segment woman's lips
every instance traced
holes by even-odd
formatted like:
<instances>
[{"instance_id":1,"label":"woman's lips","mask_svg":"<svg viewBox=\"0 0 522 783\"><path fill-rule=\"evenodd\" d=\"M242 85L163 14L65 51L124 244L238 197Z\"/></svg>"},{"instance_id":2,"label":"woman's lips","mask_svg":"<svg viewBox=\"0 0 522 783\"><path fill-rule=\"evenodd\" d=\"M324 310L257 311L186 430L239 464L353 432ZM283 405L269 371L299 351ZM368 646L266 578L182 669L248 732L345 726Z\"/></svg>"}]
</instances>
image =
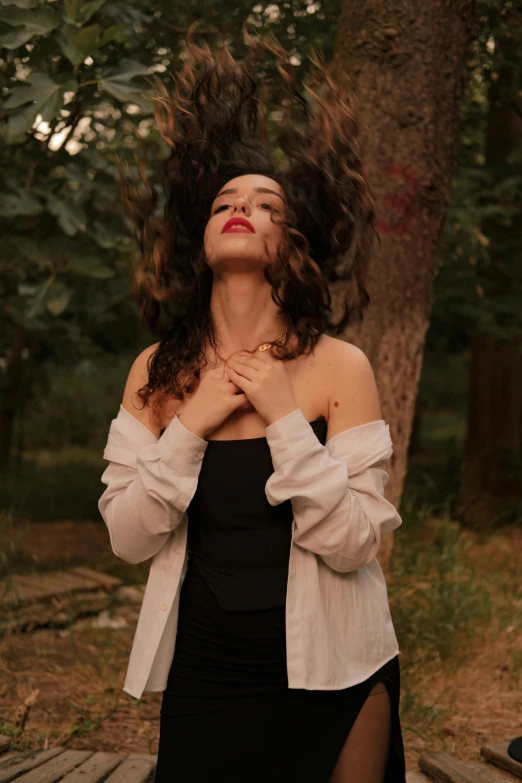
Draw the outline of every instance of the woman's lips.
<instances>
[{"instance_id":1,"label":"woman's lips","mask_svg":"<svg viewBox=\"0 0 522 783\"><path fill-rule=\"evenodd\" d=\"M222 233L229 232L256 233L252 225L249 221L244 218L232 218L223 226Z\"/></svg>"}]
</instances>

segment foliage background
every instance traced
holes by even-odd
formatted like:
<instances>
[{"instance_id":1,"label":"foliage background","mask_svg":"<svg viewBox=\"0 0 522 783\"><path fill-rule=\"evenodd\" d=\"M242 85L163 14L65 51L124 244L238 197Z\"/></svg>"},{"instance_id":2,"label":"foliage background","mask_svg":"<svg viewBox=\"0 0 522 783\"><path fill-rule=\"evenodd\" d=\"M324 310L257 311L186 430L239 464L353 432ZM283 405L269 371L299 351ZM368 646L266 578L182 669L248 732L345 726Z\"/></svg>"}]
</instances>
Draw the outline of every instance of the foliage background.
<instances>
[{"instance_id":1,"label":"foliage background","mask_svg":"<svg viewBox=\"0 0 522 783\"><path fill-rule=\"evenodd\" d=\"M128 369L137 353L154 339L139 324L128 291L128 264L135 257L130 228L121 211L115 154L132 164L142 136L148 153L148 173L154 182L166 151L153 125L150 97L152 76L168 82L183 58L183 37L193 21L210 44L217 41L217 27L239 57L242 49L241 25L246 23L252 33L272 31L291 54L300 79L306 75L308 54L317 49L330 60L340 4L338 0L294 0L285 3L155 2L96 0L0 0L2 188L0 194L0 217L4 251L0 265L0 349L1 417L13 426L4 430L4 479L0 493L0 506L13 506L32 519L99 518L96 504L100 491L101 456L111 418L116 415ZM516 224L520 203L520 153L516 151L500 168L486 164L485 149L490 90L502 69L509 69L512 94L520 100L520 63L516 52L521 36L521 3L479 0L469 61L452 198L441 245L431 324L425 350L405 494L418 496L458 517L459 470L466 433L470 370L470 338L478 330L506 340L520 334L522 269ZM493 256L485 227L489 219L502 225L504 240ZM509 280L501 293L491 282L492 265ZM265 81L271 85L274 64L265 62Z\"/></svg>"}]
</instances>

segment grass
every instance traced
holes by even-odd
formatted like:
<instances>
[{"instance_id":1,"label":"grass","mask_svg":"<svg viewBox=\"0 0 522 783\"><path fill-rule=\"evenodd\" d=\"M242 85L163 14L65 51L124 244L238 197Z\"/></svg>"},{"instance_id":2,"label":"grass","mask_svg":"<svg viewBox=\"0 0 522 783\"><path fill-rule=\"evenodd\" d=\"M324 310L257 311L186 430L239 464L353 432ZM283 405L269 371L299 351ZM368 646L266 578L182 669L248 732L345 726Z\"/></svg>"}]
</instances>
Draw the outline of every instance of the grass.
<instances>
[{"instance_id":1,"label":"grass","mask_svg":"<svg viewBox=\"0 0 522 783\"><path fill-rule=\"evenodd\" d=\"M488 626L493 616L492 587L477 573L473 563L467 555L470 542L462 539L459 525L446 517L435 517L422 507L416 512L410 507L410 511L402 510L403 526L397 531L394 543L392 571L393 581L389 588L389 599L396 633L407 653L408 666L413 669L435 660L449 660L454 653L457 636L471 640L479 627ZM429 525L425 530L429 535L419 535L420 517Z\"/></svg>"},{"instance_id":2,"label":"grass","mask_svg":"<svg viewBox=\"0 0 522 783\"><path fill-rule=\"evenodd\" d=\"M48 451L30 453L13 464L2 478L0 489L0 509L16 508L18 516L37 521L74 519L85 520L99 519L98 500L104 488L100 480L104 469L107 465L100 453L76 447L65 449L55 453Z\"/></svg>"},{"instance_id":3,"label":"grass","mask_svg":"<svg viewBox=\"0 0 522 783\"><path fill-rule=\"evenodd\" d=\"M10 508L0 512L0 579L6 580L13 573L26 567L29 563L29 559L24 551L23 545L29 532L30 526L25 522L20 519L15 505ZM33 560L31 557L30 561L32 564Z\"/></svg>"}]
</instances>

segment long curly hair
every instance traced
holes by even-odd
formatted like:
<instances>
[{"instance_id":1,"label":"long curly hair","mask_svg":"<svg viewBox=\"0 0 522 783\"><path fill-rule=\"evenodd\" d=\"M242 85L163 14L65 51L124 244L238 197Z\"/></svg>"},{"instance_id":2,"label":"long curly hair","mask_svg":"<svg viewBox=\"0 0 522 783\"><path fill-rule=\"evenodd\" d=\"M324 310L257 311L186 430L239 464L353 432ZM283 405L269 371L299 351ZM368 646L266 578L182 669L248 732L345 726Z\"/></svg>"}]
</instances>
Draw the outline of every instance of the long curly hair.
<instances>
[{"instance_id":1,"label":"long curly hair","mask_svg":"<svg viewBox=\"0 0 522 783\"><path fill-rule=\"evenodd\" d=\"M238 176L255 173L270 177L282 187L286 203L281 240L273 262L264 267L264 276L272 288L272 298L288 329L284 343L271 342L275 356L284 361L314 350L321 334L329 329L338 335L351 321L360 320L370 300L366 287L367 262L373 238L374 205L359 157L356 122L349 85L333 78L331 71L315 53L310 58L312 68L302 87L297 85L289 55L272 35L253 40L243 28L247 55L236 61L224 41L212 51L207 44L195 44L192 27L185 40L185 59L169 91L160 81L155 92L155 118L160 136L171 149L161 174L165 198L162 218L156 214L158 193L147 177L144 160L138 162L139 184L119 168L124 208L133 225L141 259L132 272L131 290L141 317L161 340L148 361L148 383L137 392L145 406L153 394L154 409L168 395L180 400L197 388L207 346L217 347L211 308L212 272L205 259L204 233L213 200L226 182ZM269 113L268 102L256 97L255 71L264 55L274 56L278 77L278 101ZM336 325L330 320L331 298L327 283L346 280L342 317ZM298 340L294 351L287 345L293 334Z\"/></svg>"}]
</instances>

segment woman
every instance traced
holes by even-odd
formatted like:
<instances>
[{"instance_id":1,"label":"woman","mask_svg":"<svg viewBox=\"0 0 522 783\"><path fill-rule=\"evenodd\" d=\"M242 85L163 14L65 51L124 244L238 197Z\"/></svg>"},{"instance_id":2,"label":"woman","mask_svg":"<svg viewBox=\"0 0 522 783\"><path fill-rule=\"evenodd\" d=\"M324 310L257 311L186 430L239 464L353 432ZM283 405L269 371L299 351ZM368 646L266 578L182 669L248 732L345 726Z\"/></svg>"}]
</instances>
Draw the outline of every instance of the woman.
<instances>
[{"instance_id":1,"label":"woman","mask_svg":"<svg viewBox=\"0 0 522 783\"><path fill-rule=\"evenodd\" d=\"M157 98L157 127L172 151L163 171L167 197L162 221L153 214L157 196L141 169L145 195L123 177L124 201L142 253L133 288L142 315L162 339L139 355L131 368L117 419L112 424L105 455L110 463L102 478L107 487L99 503L115 553L132 563L153 558L124 689L138 698L144 690L163 690L156 783L212 781L282 781L300 783L401 783L406 780L399 712L400 685L399 654L377 554L382 533L397 528L402 520L382 492L388 477L382 466L392 450L370 363L357 347L325 334L327 326L340 332L369 302L364 282L373 220L372 203L357 154L354 121L347 92L315 58L314 75L306 90L316 109L296 89L286 53L274 42L248 42L246 57L237 63L225 45L213 52L188 40L186 60L171 97L163 90ZM254 67L266 50L275 55L282 86L283 124L278 143L288 162L277 167L269 153L263 106L255 96ZM340 323L331 324L328 282L343 280L344 310Z\"/></svg>"}]
</instances>

